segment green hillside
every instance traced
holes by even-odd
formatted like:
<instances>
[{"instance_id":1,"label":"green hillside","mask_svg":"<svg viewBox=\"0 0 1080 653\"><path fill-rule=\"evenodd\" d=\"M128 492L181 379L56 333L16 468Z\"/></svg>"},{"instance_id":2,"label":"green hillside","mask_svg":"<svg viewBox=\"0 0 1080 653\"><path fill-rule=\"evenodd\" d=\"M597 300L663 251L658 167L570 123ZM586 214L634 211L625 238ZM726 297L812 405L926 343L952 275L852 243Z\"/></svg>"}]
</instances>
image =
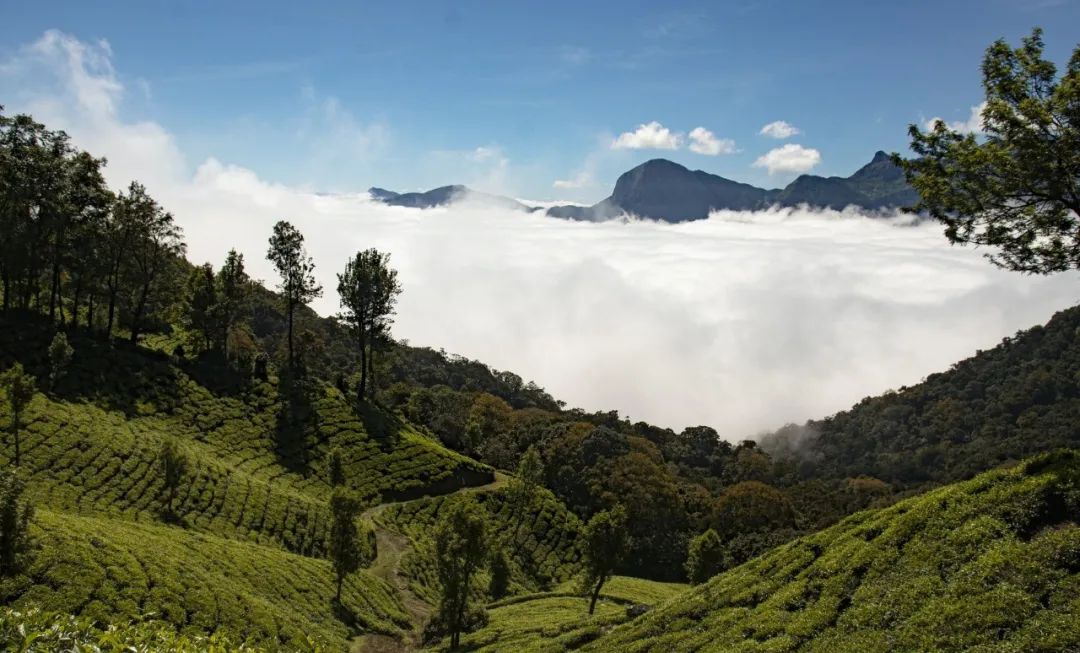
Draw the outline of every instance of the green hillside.
<instances>
[{"instance_id":1,"label":"green hillside","mask_svg":"<svg viewBox=\"0 0 1080 653\"><path fill-rule=\"evenodd\" d=\"M547 490L539 489L531 501L518 503L505 486L494 490L477 492L476 496L490 517L491 526L512 560L512 593L531 592L550 589L569 579L578 572L580 559L579 542L582 526L581 521ZM410 585L417 594L433 602L437 587L427 534L436 522L446 497L438 496L389 506L377 514L376 520L380 525L409 537L416 545L403 562L403 569L410 579Z\"/></svg>"},{"instance_id":2,"label":"green hillside","mask_svg":"<svg viewBox=\"0 0 1080 653\"><path fill-rule=\"evenodd\" d=\"M620 652L748 651L992 651L999 652L1070 651L1080 647L1080 453L1065 452L1040 456L1010 470L993 471L877 511L861 512L822 532L796 540L728 572L586 646L583 650Z\"/></svg>"},{"instance_id":3,"label":"green hillside","mask_svg":"<svg viewBox=\"0 0 1080 653\"><path fill-rule=\"evenodd\" d=\"M954 364L948 371L933 374L917 385L863 400L848 411L767 437L764 444L781 458L789 451L796 453L802 475L820 478L841 478L868 474L901 486L909 487L960 480L1005 462L1018 460L1057 447L1080 447L1080 306L1061 311L1044 325L1038 325L1005 339L997 346Z\"/></svg>"},{"instance_id":4,"label":"green hillside","mask_svg":"<svg viewBox=\"0 0 1080 653\"><path fill-rule=\"evenodd\" d=\"M75 329L68 334L75 351L66 375L50 389L46 351L54 329L36 316L0 317L0 370L17 361L38 378L39 390L22 416L20 470L37 513L34 519L35 552L27 572L0 583L3 602L21 609L40 608L113 624L150 616L195 637L218 632L261 646L305 649L310 638L338 651L357 633L373 632L397 636L413 627L394 588L363 570L348 576L341 607L335 607L333 575L326 557L330 522L326 457L332 447L341 450L346 482L370 503L447 492L493 480L492 470L448 449L395 416L369 404L359 409L336 388L311 380L299 389L273 378L260 382L211 361L178 359L147 348L104 342ZM175 439L188 464L172 510L168 510L159 454L163 443ZM13 464L10 434L0 449L0 464ZM9 424L8 404L0 401L0 423Z\"/></svg>"},{"instance_id":5,"label":"green hillside","mask_svg":"<svg viewBox=\"0 0 1080 653\"><path fill-rule=\"evenodd\" d=\"M239 641L247 640L290 650L306 650L309 640L339 646L356 630L395 633L409 623L390 587L363 571L347 578L341 609L333 606L334 582L329 563L268 547L188 532L174 527L104 518L78 516L41 510L35 517L41 549L25 575L3 583L3 602L21 609L32 608L75 614L105 622L122 622L149 614L194 635L221 631Z\"/></svg>"},{"instance_id":6,"label":"green hillside","mask_svg":"<svg viewBox=\"0 0 1080 653\"><path fill-rule=\"evenodd\" d=\"M630 620L633 616L627 611L630 606L654 606L685 591L686 585L675 583L665 583L635 578L616 576L606 584L595 614L591 616L587 614L588 599L579 594L574 581L562 584L556 591L525 595L493 603L488 608L490 620L486 626L463 638L461 650L482 653L496 653L500 651L513 651L517 653L556 653L594 639L613 626ZM445 643L431 649L435 651L446 651Z\"/></svg>"}]
</instances>

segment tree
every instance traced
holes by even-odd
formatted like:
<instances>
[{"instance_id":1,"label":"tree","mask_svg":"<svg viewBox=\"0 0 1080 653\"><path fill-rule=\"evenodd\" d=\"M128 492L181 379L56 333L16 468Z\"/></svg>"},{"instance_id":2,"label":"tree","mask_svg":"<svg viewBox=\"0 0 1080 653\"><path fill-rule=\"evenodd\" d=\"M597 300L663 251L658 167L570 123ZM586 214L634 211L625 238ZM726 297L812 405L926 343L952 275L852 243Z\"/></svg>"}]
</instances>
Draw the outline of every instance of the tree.
<instances>
[{"instance_id":1,"label":"tree","mask_svg":"<svg viewBox=\"0 0 1080 653\"><path fill-rule=\"evenodd\" d=\"M445 502L433 532L436 568L442 592L437 617L449 634L451 649L457 648L460 642L460 635L466 624L469 598L475 574L487 556L488 539L487 522L484 508L470 495L458 495Z\"/></svg>"},{"instance_id":2,"label":"tree","mask_svg":"<svg viewBox=\"0 0 1080 653\"><path fill-rule=\"evenodd\" d=\"M725 568L725 550L722 542L716 531L710 528L700 535L691 540L688 550L688 556L685 566L685 570L690 583L695 585L704 582L720 572Z\"/></svg>"},{"instance_id":3,"label":"tree","mask_svg":"<svg viewBox=\"0 0 1080 653\"><path fill-rule=\"evenodd\" d=\"M315 280L313 274L314 264L304 247L304 236L287 221L279 221L274 226L266 258L271 261L282 278L278 288L285 306L287 321L288 362L290 370L295 371L294 340L294 322L296 309L314 299L322 295L322 288Z\"/></svg>"},{"instance_id":4,"label":"tree","mask_svg":"<svg viewBox=\"0 0 1080 653\"><path fill-rule=\"evenodd\" d=\"M67 368L74 353L74 348L70 345L66 336L63 331L58 331L55 335L48 349L50 364L50 388L54 390L56 382L66 374Z\"/></svg>"},{"instance_id":5,"label":"tree","mask_svg":"<svg viewBox=\"0 0 1080 653\"><path fill-rule=\"evenodd\" d=\"M345 484L345 476L342 453L339 447L333 447L327 455L327 475L329 484L333 487L341 486Z\"/></svg>"},{"instance_id":6,"label":"tree","mask_svg":"<svg viewBox=\"0 0 1080 653\"><path fill-rule=\"evenodd\" d=\"M159 301L168 296L168 271L184 253L186 248L181 237L182 231L174 222L173 216L152 199L141 184L134 182L129 187L128 195L120 194L116 211L120 212L130 232L129 236L126 269L132 291L130 315L130 342L137 343L147 313L156 309Z\"/></svg>"},{"instance_id":7,"label":"tree","mask_svg":"<svg viewBox=\"0 0 1080 653\"><path fill-rule=\"evenodd\" d=\"M970 244L995 248L988 258L1003 268L1030 273L1047 274L1080 266L1080 45L1074 50L1063 76L1056 82L1057 68L1043 57L1042 31L1035 28L1016 50L1000 39L985 52L981 70L986 103L981 115L983 138L954 131L939 119L925 132L915 125L909 127L911 148L918 157L906 161L894 153L894 161L903 167L908 180L922 198L915 209L926 212L944 224L946 237L954 244Z\"/></svg>"},{"instance_id":8,"label":"tree","mask_svg":"<svg viewBox=\"0 0 1080 653\"><path fill-rule=\"evenodd\" d=\"M537 488L541 485L543 477L543 462L536 446L530 446L522 456L519 462L516 476L512 482L511 491L517 505L518 511L523 510L532 500L535 495Z\"/></svg>"},{"instance_id":9,"label":"tree","mask_svg":"<svg viewBox=\"0 0 1080 653\"><path fill-rule=\"evenodd\" d=\"M742 533L791 528L795 526L795 511L791 501L783 491L770 485L756 481L743 481L727 488L716 501L713 513L713 525L726 539Z\"/></svg>"},{"instance_id":10,"label":"tree","mask_svg":"<svg viewBox=\"0 0 1080 653\"><path fill-rule=\"evenodd\" d=\"M14 463L17 468L21 463L20 433L21 429L21 415L34 396L36 381L34 377L26 373L20 363L16 362L13 366L0 375L0 387L4 390L7 397L11 416L10 428L13 434L14 446Z\"/></svg>"},{"instance_id":11,"label":"tree","mask_svg":"<svg viewBox=\"0 0 1080 653\"><path fill-rule=\"evenodd\" d=\"M602 587L612 574L624 555L627 547L627 515L621 504L612 509L600 512L592 517L586 526L584 534L584 571L583 586L592 589L588 613L592 615Z\"/></svg>"},{"instance_id":12,"label":"tree","mask_svg":"<svg viewBox=\"0 0 1080 653\"><path fill-rule=\"evenodd\" d=\"M358 397L362 402L366 397L367 382L371 368L371 361L376 341L387 333L391 324L397 297L401 291L396 271L389 267L389 255L372 248L358 253L347 262L344 272L338 274L338 291L343 312L341 318L349 327L356 340L361 360L361 376L358 388Z\"/></svg>"},{"instance_id":13,"label":"tree","mask_svg":"<svg viewBox=\"0 0 1080 653\"><path fill-rule=\"evenodd\" d=\"M178 443L175 439L169 439L162 444L159 456L159 462L163 479L164 487L167 493L166 511L169 515L173 515L175 497L188 467L188 461L186 456L180 449Z\"/></svg>"},{"instance_id":14,"label":"tree","mask_svg":"<svg viewBox=\"0 0 1080 653\"><path fill-rule=\"evenodd\" d=\"M228 252L226 260L218 273L217 282L219 297L219 325L222 331L220 336L224 355L227 360L230 354L229 342L237 326L241 323L243 315L249 310L252 287L252 283L244 268L243 256L233 249Z\"/></svg>"},{"instance_id":15,"label":"tree","mask_svg":"<svg viewBox=\"0 0 1080 653\"><path fill-rule=\"evenodd\" d=\"M25 484L16 471L11 469L1 469L0 474L0 577L11 577L21 569L21 557L29 551L31 542L29 532L29 524L33 514L33 509L30 503L24 499Z\"/></svg>"},{"instance_id":16,"label":"tree","mask_svg":"<svg viewBox=\"0 0 1080 653\"><path fill-rule=\"evenodd\" d=\"M330 504L332 519L329 550L332 566L336 575L336 589L335 600L340 604L342 587L345 576L359 569L364 559L362 543L356 522L362 508L362 503L353 493L343 488L336 488L331 497Z\"/></svg>"},{"instance_id":17,"label":"tree","mask_svg":"<svg viewBox=\"0 0 1080 653\"><path fill-rule=\"evenodd\" d=\"M508 429L512 414L512 409L504 400L488 393L480 393L473 402L468 414L464 432L465 448L468 453L475 456L485 442Z\"/></svg>"},{"instance_id":18,"label":"tree","mask_svg":"<svg viewBox=\"0 0 1080 653\"><path fill-rule=\"evenodd\" d=\"M220 306L214 272L211 264L207 263L190 270L185 286L182 322L187 329L200 337L203 351L210 351L216 348L221 332L219 328L220 314Z\"/></svg>"},{"instance_id":19,"label":"tree","mask_svg":"<svg viewBox=\"0 0 1080 653\"><path fill-rule=\"evenodd\" d=\"M507 593L509 588L510 576L511 571L509 558L504 547L500 545L493 548L489 557L489 569L490 577L488 591L492 599L502 599Z\"/></svg>"}]
</instances>

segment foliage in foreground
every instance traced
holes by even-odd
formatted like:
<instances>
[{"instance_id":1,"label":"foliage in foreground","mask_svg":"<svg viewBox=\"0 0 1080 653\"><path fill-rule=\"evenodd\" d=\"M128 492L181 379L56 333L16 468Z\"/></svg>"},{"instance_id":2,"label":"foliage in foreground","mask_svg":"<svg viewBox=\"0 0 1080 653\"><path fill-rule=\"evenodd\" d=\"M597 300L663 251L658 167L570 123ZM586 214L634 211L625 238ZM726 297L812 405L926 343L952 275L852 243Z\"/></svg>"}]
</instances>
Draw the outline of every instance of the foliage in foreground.
<instances>
[{"instance_id":1,"label":"foliage in foreground","mask_svg":"<svg viewBox=\"0 0 1080 653\"><path fill-rule=\"evenodd\" d=\"M16 653L55 653L59 651L87 653L264 653L265 649L232 640L223 634L215 634L208 637L178 634L173 626L161 622L151 621L111 624L103 628L89 619L65 614L44 612L37 610L20 611L2 607L0 611L0 650ZM321 653L325 648L310 640L303 649L312 653Z\"/></svg>"},{"instance_id":2,"label":"foliage in foreground","mask_svg":"<svg viewBox=\"0 0 1080 653\"><path fill-rule=\"evenodd\" d=\"M1069 451L1040 456L1010 470L998 470L879 510L859 513L824 531L797 540L730 571L586 646L584 650L626 653L710 651L858 651L985 651L1006 652L1063 651L1080 649L1080 455Z\"/></svg>"}]
</instances>

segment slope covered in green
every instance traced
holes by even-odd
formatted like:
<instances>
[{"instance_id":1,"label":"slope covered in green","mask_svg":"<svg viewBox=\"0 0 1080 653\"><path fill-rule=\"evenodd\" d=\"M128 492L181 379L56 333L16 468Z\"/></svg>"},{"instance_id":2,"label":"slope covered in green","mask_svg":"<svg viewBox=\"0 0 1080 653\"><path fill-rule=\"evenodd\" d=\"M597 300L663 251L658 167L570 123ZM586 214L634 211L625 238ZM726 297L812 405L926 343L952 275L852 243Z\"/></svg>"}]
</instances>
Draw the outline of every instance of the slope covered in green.
<instances>
[{"instance_id":1,"label":"slope covered in green","mask_svg":"<svg viewBox=\"0 0 1080 653\"><path fill-rule=\"evenodd\" d=\"M289 650L307 650L310 640L340 647L355 630L395 633L409 623L390 587L363 570L347 577L341 607L334 606L334 577L328 561L288 553L278 549L185 531L175 527L38 510L35 522L41 547L26 574L2 583L2 602L20 608L34 608L73 614L105 622L121 622L149 615L191 634L224 633L239 641L248 640Z\"/></svg>"},{"instance_id":2,"label":"slope covered in green","mask_svg":"<svg viewBox=\"0 0 1080 653\"><path fill-rule=\"evenodd\" d=\"M863 400L850 409L823 420L809 422L804 428L789 428L762 442L780 458L789 450L796 451L803 477L842 478L868 474L903 488L961 480L1001 464L1058 448L1080 446L1080 306L1060 311L1044 325L1035 326L1003 340L999 345L953 365L948 371L932 374L919 384Z\"/></svg>"},{"instance_id":3,"label":"slope covered in green","mask_svg":"<svg viewBox=\"0 0 1080 653\"><path fill-rule=\"evenodd\" d=\"M22 416L20 473L27 480L27 495L38 511L33 523L35 546L27 572L0 584L3 602L25 608L41 608L117 624L148 614L193 636L221 631L263 646L303 649L310 636L338 651L357 633L377 632L395 635L412 626L393 588L362 569L346 580L342 607L335 607L333 573L327 559L330 522L326 456L333 447L341 451L346 482L370 503L448 492L493 480L491 469L447 449L394 415L371 404L358 406L337 389L313 379L293 387L273 377L263 382L212 361L177 358L150 349L102 341L76 329L68 333L75 352L66 374L51 385L46 352L54 330L37 317L0 317L0 370L18 361L38 378L38 391ZM161 465L161 446L175 440L187 463L171 510ZM14 443L9 433L0 447L0 465L13 464ZM0 424L9 425L8 404L0 401Z\"/></svg>"},{"instance_id":4,"label":"slope covered in green","mask_svg":"<svg viewBox=\"0 0 1080 653\"><path fill-rule=\"evenodd\" d=\"M547 490L538 489L530 500L518 499L507 486L492 490L476 492L476 497L490 517L490 529L498 543L506 549L511 561L512 592L529 592L549 589L571 578L580 568L581 552L579 548L582 522ZM428 535L436 522L447 497L439 496L386 506L375 518L382 526L407 536L414 542L415 548L403 562L404 571L408 574L414 591L433 603L437 584Z\"/></svg>"},{"instance_id":5,"label":"slope covered in green","mask_svg":"<svg viewBox=\"0 0 1080 653\"><path fill-rule=\"evenodd\" d=\"M617 575L606 582L594 615L587 614L589 600L578 591L576 581L566 582L555 591L519 596L488 605L489 622L482 628L463 637L461 650L482 653L496 653L500 651L513 651L517 653L555 653L594 639L613 626L630 620L632 616L631 606L654 606L685 591L687 586L679 583L666 583ZM447 651L444 642L431 648L435 651Z\"/></svg>"},{"instance_id":6,"label":"slope covered in green","mask_svg":"<svg viewBox=\"0 0 1080 653\"><path fill-rule=\"evenodd\" d=\"M822 532L793 541L726 573L586 646L583 650L628 652L737 651L984 651L1007 652L1063 651L1080 649L1080 459L1075 451L1044 455L1008 470L997 470L879 510L859 513Z\"/></svg>"}]
</instances>

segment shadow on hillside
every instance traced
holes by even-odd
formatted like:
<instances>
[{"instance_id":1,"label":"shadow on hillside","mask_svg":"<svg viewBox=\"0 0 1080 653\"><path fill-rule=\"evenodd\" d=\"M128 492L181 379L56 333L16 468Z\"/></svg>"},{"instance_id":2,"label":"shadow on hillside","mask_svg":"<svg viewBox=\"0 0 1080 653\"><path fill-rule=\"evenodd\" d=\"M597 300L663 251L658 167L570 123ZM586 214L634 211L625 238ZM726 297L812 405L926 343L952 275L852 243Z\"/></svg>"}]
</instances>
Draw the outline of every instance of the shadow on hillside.
<instances>
[{"instance_id":1,"label":"shadow on hillside","mask_svg":"<svg viewBox=\"0 0 1080 653\"><path fill-rule=\"evenodd\" d=\"M400 444L400 432L406 427L400 418L370 401L359 402L354 399L353 404L354 410L360 419L367 434L375 440L384 452L388 452L394 449Z\"/></svg>"},{"instance_id":2,"label":"shadow on hillside","mask_svg":"<svg viewBox=\"0 0 1080 653\"><path fill-rule=\"evenodd\" d=\"M309 466L307 446L307 432L317 430L319 425L318 415L314 408L313 398L316 387L314 382L301 376L293 376L285 372L278 382L278 392L280 401L275 430L275 449L280 463L291 471L305 475Z\"/></svg>"},{"instance_id":3,"label":"shadow on hillside","mask_svg":"<svg viewBox=\"0 0 1080 653\"><path fill-rule=\"evenodd\" d=\"M228 363L221 352L204 352L192 360L185 360L182 364L183 371L198 384L202 386L215 395L234 397L241 395L250 388L252 384L251 375L237 369Z\"/></svg>"},{"instance_id":4,"label":"shadow on hillside","mask_svg":"<svg viewBox=\"0 0 1080 653\"><path fill-rule=\"evenodd\" d=\"M59 326L53 324L44 316L34 313L11 311L8 315L0 316L0 370L16 361L21 362L26 370L37 378L38 389L56 398L71 401L87 401L129 416L156 411L170 412L179 401L178 376L168 355L116 338L108 340L103 335L80 326L68 326L63 329L75 352L65 374L50 389L48 348Z\"/></svg>"}]
</instances>

